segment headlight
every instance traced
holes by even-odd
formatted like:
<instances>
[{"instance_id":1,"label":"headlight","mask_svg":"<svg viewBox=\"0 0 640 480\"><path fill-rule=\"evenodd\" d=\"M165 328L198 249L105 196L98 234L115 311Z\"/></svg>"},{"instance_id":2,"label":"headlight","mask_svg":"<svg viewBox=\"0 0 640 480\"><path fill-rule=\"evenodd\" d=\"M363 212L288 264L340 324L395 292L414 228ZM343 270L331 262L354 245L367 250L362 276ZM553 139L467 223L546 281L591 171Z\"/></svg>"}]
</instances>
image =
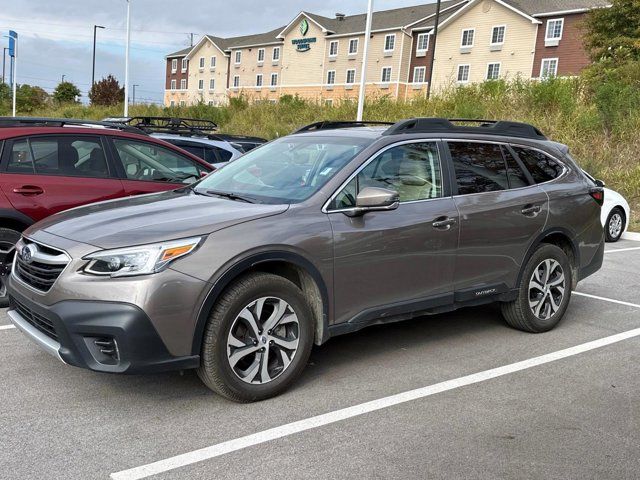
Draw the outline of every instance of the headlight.
<instances>
[{"instance_id":1,"label":"headlight","mask_svg":"<svg viewBox=\"0 0 640 480\"><path fill-rule=\"evenodd\" d=\"M166 267L171 261L189 254L198 246L202 239L200 236L186 239L162 243L126 248L102 251L87 255L82 259L90 261L84 268L84 272L95 275L116 277L142 275L155 273Z\"/></svg>"}]
</instances>

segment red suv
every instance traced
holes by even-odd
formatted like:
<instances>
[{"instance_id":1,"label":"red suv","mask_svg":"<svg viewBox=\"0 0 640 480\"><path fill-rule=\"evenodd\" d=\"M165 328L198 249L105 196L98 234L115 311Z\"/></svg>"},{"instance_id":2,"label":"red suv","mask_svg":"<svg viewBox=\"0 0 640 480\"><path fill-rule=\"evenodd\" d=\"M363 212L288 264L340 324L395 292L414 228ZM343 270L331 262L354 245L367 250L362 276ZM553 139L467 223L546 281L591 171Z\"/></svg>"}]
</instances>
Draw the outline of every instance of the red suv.
<instances>
[{"instance_id":1,"label":"red suv","mask_svg":"<svg viewBox=\"0 0 640 480\"><path fill-rule=\"evenodd\" d=\"M88 122L83 120L14 118L5 117L0 120L0 307L8 304L4 279L10 269L14 246L20 237L20 232L37 221L57 212L89 203L135 195L174 189L196 180L214 169L209 163L169 143L153 138L134 128L102 122Z\"/></svg>"}]
</instances>

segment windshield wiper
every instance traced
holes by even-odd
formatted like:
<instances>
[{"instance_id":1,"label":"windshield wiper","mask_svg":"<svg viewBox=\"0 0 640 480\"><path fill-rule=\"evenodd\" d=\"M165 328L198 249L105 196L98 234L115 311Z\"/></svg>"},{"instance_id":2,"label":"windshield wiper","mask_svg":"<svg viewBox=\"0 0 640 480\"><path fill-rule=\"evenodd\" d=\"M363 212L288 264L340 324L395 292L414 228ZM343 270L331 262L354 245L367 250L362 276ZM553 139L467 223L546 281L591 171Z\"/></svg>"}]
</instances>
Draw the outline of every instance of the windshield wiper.
<instances>
[{"instance_id":1,"label":"windshield wiper","mask_svg":"<svg viewBox=\"0 0 640 480\"><path fill-rule=\"evenodd\" d=\"M228 192L224 192L212 190L206 190L206 194L213 195L225 198L236 201L239 200L248 203L255 203L255 200L250 197L243 196Z\"/></svg>"}]
</instances>

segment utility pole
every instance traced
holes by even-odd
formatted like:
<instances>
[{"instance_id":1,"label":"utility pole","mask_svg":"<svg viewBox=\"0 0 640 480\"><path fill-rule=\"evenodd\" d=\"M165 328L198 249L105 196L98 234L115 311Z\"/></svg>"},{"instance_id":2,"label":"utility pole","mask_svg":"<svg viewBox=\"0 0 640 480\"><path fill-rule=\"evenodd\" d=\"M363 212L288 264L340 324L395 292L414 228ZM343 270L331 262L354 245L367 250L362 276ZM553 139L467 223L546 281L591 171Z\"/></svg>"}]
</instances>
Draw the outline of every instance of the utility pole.
<instances>
[{"instance_id":1,"label":"utility pole","mask_svg":"<svg viewBox=\"0 0 640 480\"><path fill-rule=\"evenodd\" d=\"M124 92L125 96L124 103L124 117L128 117L129 91L129 61L130 41L131 35L130 12L130 0L126 0L127 2L126 29L126 39L125 62L125 79Z\"/></svg>"},{"instance_id":2,"label":"utility pole","mask_svg":"<svg viewBox=\"0 0 640 480\"><path fill-rule=\"evenodd\" d=\"M5 83L5 79L6 63L6 53L8 49L9 48L5 47L3 49L3 58L2 77L2 83Z\"/></svg>"},{"instance_id":3,"label":"utility pole","mask_svg":"<svg viewBox=\"0 0 640 480\"><path fill-rule=\"evenodd\" d=\"M93 48L92 69L92 77L91 86L92 88L95 83L95 75L96 55L96 35L97 29L105 29L105 27L103 26L98 25L94 25L93 30Z\"/></svg>"},{"instance_id":4,"label":"utility pole","mask_svg":"<svg viewBox=\"0 0 640 480\"><path fill-rule=\"evenodd\" d=\"M191 47L193 47L194 41L194 33L190 33L189 36L190 34L190 43Z\"/></svg>"},{"instance_id":5,"label":"utility pole","mask_svg":"<svg viewBox=\"0 0 640 480\"><path fill-rule=\"evenodd\" d=\"M426 98L430 98L432 82L433 80L433 72L436 49L437 36L439 24L440 15L441 7L441 0L438 0L437 3L436 10L435 23L433 31L433 40L431 44L432 52L430 63L430 67L429 80L427 86Z\"/></svg>"},{"instance_id":6,"label":"utility pole","mask_svg":"<svg viewBox=\"0 0 640 480\"><path fill-rule=\"evenodd\" d=\"M373 0L368 0L368 10L366 24L364 44L360 86L357 115L357 121L362 121L363 117L363 112L365 99L366 77L367 64L369 44L370 42L372 21L373 7Z\"/></svg>"},{"instance_id":7,"label":"utility pole","mask_svg":"<svg viewBox=\"0 0 640 480\"><path fill-rule=\"evenodd\" d=\"M133 84L132 86L133 91L132 100L132 105L135 105L136 101L136 95L135 90L136 92L136 87L141 86L138 84Z\"/></svg>"}]
</instances>

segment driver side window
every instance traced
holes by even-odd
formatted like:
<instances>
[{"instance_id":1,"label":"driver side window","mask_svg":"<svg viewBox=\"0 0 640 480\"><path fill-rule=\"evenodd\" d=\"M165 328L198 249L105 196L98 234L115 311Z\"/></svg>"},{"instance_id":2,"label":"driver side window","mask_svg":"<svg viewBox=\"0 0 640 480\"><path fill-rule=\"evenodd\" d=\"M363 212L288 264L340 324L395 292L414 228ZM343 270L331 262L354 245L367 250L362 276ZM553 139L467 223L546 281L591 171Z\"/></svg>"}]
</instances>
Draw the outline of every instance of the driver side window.
<instances>
[{"instance_id":1,"label":"driver side window","mask_svg":"<svg viewBox=\"0 0 640 480\"><path fill-rule=\"evenodd\" d=\"M151 143L132 140L114 139L113 141L127 178L131 180L156 181L183 183L191 183L199 178L204 169L191 160L176 153L167 148Z\"/></svg>"},{"instance_id":2,"label":"driver side window","mask_svg":"<svg viewBox=\"0 0 640 480\"><path fill-rule=\"evenodd\" d=\"M346 185L331 203L330 209L335 210L352 208L356 206L356 198L359 192L366 187L376 187L397 191L400 197L400 202L409 202L442 197L442 186L440 162L437 146L435 142L421 142L405 144L390 148L377 156Z\"/></svg>"}]
</instances>

